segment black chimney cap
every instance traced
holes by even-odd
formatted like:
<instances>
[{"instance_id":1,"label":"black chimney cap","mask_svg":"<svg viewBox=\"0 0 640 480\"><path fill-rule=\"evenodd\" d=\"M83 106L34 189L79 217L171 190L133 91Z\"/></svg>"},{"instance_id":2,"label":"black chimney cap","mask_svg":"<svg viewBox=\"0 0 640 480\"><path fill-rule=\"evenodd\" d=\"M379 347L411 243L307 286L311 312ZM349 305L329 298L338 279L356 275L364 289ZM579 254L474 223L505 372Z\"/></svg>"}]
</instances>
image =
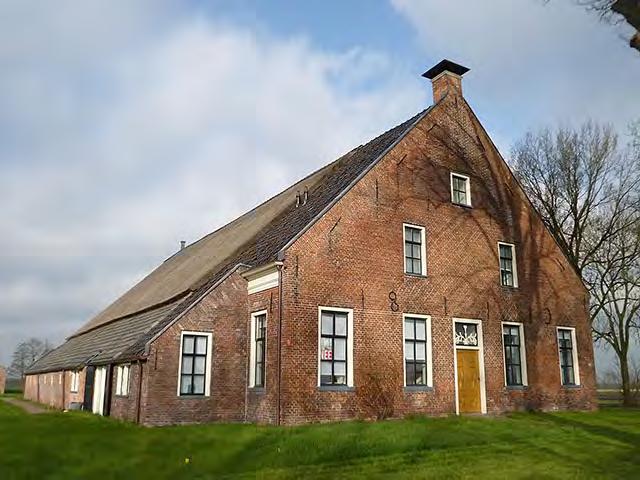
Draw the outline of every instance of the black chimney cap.
<instances>
[{"instance_id":1,"label":"black chimney cap","mask_svg":"<svg viewBox=\"0 0 640 480\"><path fill-rule=\"evenodd\" d=\"M469 68L463 66L446 59L444 59L421 75L424 77L430 79L434 78L444 71L448 71L461 76L468 72Z\"/></svg>"}]
</instances>

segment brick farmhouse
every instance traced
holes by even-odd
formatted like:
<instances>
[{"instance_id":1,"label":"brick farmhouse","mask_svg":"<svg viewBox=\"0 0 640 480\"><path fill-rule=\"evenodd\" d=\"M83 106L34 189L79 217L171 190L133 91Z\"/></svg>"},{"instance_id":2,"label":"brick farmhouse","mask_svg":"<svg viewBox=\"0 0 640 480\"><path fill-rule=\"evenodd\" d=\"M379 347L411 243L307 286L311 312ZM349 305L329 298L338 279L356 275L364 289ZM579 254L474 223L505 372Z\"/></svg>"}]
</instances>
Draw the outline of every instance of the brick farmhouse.
<instances>
[{"instance_id":1,"label":"brick farmhouse","mask_svg":"<svg viewBox=\"0 0 640 480\"><path fill-rule=\"evenodd\" d=\"M426 110L329 164L220 229L183 248L33 366L26 377L25 398L63 409L79 408L147 425L221 421L284 424L422 414L498 413L521 409L596 409L594 362L585 288L463 96L461 78L469 70L446 59L422 75L432 81L434 103Z\"/></svg>"}]
</instances>

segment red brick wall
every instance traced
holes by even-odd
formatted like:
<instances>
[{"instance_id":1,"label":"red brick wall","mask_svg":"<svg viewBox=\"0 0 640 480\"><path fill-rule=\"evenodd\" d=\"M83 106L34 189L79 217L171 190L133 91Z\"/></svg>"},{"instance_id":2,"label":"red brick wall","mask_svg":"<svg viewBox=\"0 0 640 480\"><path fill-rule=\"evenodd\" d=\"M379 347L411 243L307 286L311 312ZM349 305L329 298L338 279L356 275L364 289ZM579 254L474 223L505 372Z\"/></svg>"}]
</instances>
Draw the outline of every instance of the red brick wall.
<instances>
[{"instance_id":1,"label":"red brick wall","mask_svg":"<svg viewBox=\"0 0 640 480\"><path fill-rule=\"evenodd\" d=\"M248 313L247 296L247 283L238 273L234 273L163 334L153 343L143 377L143 401L141 423L155 425L220 421L243 421L245 417L245 396L246 392ZM181 397L177 395L181 331L211 332L213 336L211 380L210 397Z\"/></svg>"},{"instance_id":2,"label":"red brick wall","mask_svg":"<svg viewBox=\"0 0 640 480\"><path fill-rule=\"evenodd\" d=\"M284 273L283 376L283 421L289 423L371 416L364 379L373 375L383 379L384 389L392 396L394 414L421 413L435 414L455 412L452 317L479 319L483 321L487 408L490 413L521 407L544 408L594 408L595 393L593 353L586 309L586 293L581 283L495 153L490 142L460 97L449 96L317 223L286 252ZM355 391L351 392L318 391L317 382L318 305L354 308ZM431 392L406 392L402 386L402 312L432 315L434 384ZM528 365L529 388L524 392L509 392L504 386L501 321L518 321L524 323ZM564 389L560 383L555 325L576 326L582 388ZM403 222L425 226L427 239L427 278L419 278L403 275ZM497 241L516 243L519 289L499 286ZM473 209L450 204L450 170L470 175ZM389 292L396 292L399 312L390 311Z\"/></svg>"},{"instance_id":3,"label":"red brick wall","mask_svg":"<svg viewBox=\"0 0 640 480\"><path fill-rule=\"evenodd\" d=\"M139 396L138 397L140 376L140 364L136 363L130 364L129 390L126 395L116 395L117 365L113 365L111 381L111 403L110 416L120 419L135 422L137 419L137 415Z\"/></svg>"},{"instance_id":4,"label":"red brick wall","mask_svg":"<svg viewBox=\"0 0 640 480\"><path fill-rule=\"evenodd\" d=\"M77 402L82 403L84 399L85 370L80 371L78 392L71 392L71 377L72 373L69 371L52 372L35 375L26 375L23 397L28 400L44 404L57 409L68 409L71 403Z\"/></svg>"},{"instance_id":5,"label":"red brick wall","mask_svg":"<svg viewBox=\"0 0 640 480\"><path fill-rule=\"evenodd\" d=\"M278 356L278 331L279 303L278 288L276 287L264 291L249 295L249 312L247 316L247 341L250 342L251 313L266 310L267 314L267 334L265 354L266 358L265 369L266 367L265 388L247 388L247 413L246 420L250 422L267 423L276 423L278 372L277 368ZM247 342L247 352L251 351L250 346Z\"/></svg>"}]
</instances>

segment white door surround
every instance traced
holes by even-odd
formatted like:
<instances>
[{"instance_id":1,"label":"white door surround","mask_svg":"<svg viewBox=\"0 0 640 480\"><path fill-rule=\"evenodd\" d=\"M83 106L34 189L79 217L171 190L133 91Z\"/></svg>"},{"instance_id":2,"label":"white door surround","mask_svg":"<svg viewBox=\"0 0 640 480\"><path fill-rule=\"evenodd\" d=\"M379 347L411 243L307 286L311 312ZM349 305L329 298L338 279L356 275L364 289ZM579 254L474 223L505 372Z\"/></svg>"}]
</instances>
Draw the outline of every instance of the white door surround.
<instances>
[{"instance_id":1,"label":"white door surround","mask_svg":"<svg viewBox=\"0 0 640 480\"><path fill-rule=\"evenodd\" d=\"M456 415L460 414L459 409L457 363L457 349L470 349L478 351L480 376L480 390L481 414L487 414L486 397L485 371L484 360L482 320L461 318L452 317L453 350L454 370L455 403ZM475 324L477 327L477 345L456 345L456 323L462 323Z\"/></svg>"}]
</instances>

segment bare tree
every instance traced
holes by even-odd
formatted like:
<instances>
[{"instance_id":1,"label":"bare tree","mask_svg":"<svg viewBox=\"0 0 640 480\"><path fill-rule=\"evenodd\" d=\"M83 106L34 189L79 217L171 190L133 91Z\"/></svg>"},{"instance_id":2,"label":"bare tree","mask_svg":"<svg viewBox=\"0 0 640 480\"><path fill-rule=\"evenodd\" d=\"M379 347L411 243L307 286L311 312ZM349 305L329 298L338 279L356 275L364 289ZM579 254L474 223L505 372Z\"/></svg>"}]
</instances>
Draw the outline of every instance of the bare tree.
<instances>
[{"instance_id":1,"label":"bare tree","mask_svg":"<svg viewBox=\"0 0 640 480\"><path fill-rule=\"evenodd\" d=\"M542 215L543 220L591 292L591 318L594 340L611 348L616 355L625 405L633 403L629 355L632 337L640 332L640 148L633 140L627 149L618 149L616 135L610 127L588 122L577 130L561 128L554 132L548 129L535 134L529 133L513 149L516 173L532 201Z\"/></svg>"},{"instance_id":2,"label":"bare tree","mask_svg":"<svg viewBox=\"0 0 640 480\"><path fill-rule=\"evenodd\" d=\"M593 334L595 342L603 342L613 350L616 355L623 397L623 405L628 406L635 404L634 381L632 367L628 358L634 335L637 339L640 329L640 224L634 228L629 228L612 237L608 238L596 255L592 264L585 272L585 281L591 293L591 313Z\"/></svg>"},{"instance_id":3,"label":"bare tree","mask_svg":"<svg viewBox=\"0 0 640 480\"><path fill-rule=\"evenodd\" d=\"M36 362L40 358L52 350L51 346L47 340L42 341L42 340L35 338L30 338L30 339L22 342L17 345L12 357L12 362L8 370L9 375L16 378L23 378L26 370Z\"/></svg>"},{"instance_id":4,"label":"bare tree","mask_svg":"<svg viewBox=\"0 0 640 480\"><path fill-rule=\"evenodd\" d=\"M637 161L630 155L620 151L617 146L617 136L610 126L604 126L588 121L580 129L560 128L555 131L548 129L535 133L527 133L524 138L515 145L512 155L517 175L553 235L579 274L592 263L596 254L608 240L637 221L637 217L629 213L637 211L639 206L640 169Z\"/></svg>"},{"instance_id":5,"label":"bare tree","mask_svg":"<svg viewBox=\"0 0 640 480\"><path fill-rule=\"evenodd\" d=\"M597 13L602 20L612 24L616 24L625 21L637 31L630 37L629 46L640 51L640 1L636 0L575 0L578 4L584 6L588 9Z\"/></svg>"}]
</instances>

